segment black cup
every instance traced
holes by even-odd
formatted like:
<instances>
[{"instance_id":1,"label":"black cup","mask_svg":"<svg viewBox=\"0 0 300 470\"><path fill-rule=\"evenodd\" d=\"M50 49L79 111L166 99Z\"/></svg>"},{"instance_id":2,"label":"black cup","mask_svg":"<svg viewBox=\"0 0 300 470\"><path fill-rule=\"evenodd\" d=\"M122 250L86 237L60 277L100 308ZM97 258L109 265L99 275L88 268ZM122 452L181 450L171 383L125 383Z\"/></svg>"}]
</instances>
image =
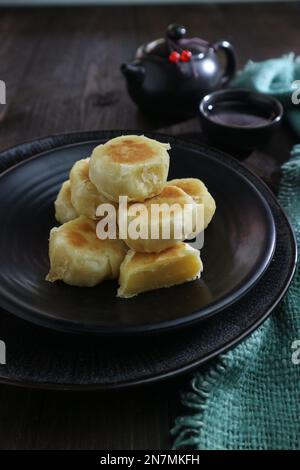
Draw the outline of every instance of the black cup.
<instances>
[{"instance_id":1,"label":"black cup","mask_svg":"<svg viewBox=\"0 0 300 470\"><path fill-rule=\"evenodd\" d=\"M238 89L228 89L214 92L205 96L202 100L199 107L199 113L203 131L209 143L218 147L236 152L240 152L240 155L245 155L255 148L262 146L268 141L275 129L279 126L283 113L282 105L274 98L268 95L251 91Z\"/></svg>"}]
</instances>

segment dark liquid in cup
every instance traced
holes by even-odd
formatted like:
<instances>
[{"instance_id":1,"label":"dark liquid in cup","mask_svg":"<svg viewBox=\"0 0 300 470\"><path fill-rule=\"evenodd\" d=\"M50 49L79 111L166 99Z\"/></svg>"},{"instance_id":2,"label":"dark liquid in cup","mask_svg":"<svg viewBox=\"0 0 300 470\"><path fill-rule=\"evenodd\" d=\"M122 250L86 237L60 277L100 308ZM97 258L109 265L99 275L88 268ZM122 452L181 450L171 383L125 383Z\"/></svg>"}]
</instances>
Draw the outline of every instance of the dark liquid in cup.
<instances>
[{"instance_id":1,"label":"dark liquid in cup","mask_svg":"<svg viewBox=\"0 0 300 470\"><path fill-rule=\"evenodd\" d=\"M266 111L259 108L254 107L247 103L230 101L231 102L225 102L219 103L212 105L210 112L210 119L219 124L229 125L233 126L252 127L257 127L265 125L269 123L275 117L271 114L266 115Z\"/></svg>"}]
</instances>

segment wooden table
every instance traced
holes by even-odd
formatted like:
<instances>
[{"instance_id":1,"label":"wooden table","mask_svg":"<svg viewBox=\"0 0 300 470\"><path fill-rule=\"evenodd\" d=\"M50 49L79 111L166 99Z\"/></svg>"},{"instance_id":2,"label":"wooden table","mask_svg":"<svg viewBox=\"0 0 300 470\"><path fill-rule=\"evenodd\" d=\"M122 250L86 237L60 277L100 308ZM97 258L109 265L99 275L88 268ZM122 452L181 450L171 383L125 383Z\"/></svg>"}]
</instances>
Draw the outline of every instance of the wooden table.
<instances>
[{"instance_id":1,"label":"wooden table","mask_svg":"<svg viewBox=\"0 0 300 470\"><path fill-rule=\"evenodd\" d=\"M0 9L0 79L7 83L7 105L0 105L0 150L40 136L76 130L105 129L153 129L174 134L200 132L197 119L171 125L151 120L140 114L127 96L124 80L119 71L120 64L131 58L138 44L163 35L168 23L176 21L188 26L190 32L210 40L227 37L236 47L241 67L247 59L261 60L291 51L300 54L299 31L299 5L295 3L272 4L180 6L17 9ZM106 393L75 393L25 390L0 385L0 449L168 449L171 445L169 430L175 417L181 413L179 393L187 386L189 377L182 377L167 383L120 392ZM275 137L265 156L254 154L246 162L276 188L279 164L287 158L294 137L285 127Z\"/></svg>"}]
</instances>

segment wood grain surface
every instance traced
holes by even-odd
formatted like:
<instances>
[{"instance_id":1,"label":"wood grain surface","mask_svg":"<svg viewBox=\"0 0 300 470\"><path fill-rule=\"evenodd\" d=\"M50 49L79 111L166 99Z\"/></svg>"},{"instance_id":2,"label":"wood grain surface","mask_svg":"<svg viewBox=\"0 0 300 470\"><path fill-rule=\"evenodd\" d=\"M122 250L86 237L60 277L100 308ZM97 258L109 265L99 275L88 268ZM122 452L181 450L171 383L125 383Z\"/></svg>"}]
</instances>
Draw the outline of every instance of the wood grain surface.
<instances>
[{"instance_id":1,"label":"wood grain surface","mask_svg":"<svg viewBox=\"0 0 300 470\"><path fill-rule=\"evenodd\" d=\"M174 134L189 133L193 139L200 138L200 127L197 119L179 123L161 122L141 115L127 95L124 81L119 69L121 63L131 59L138 44L163 35L169 22L179 22L188 26L190 34L197 35L209 40L228 38L236 47L240 67L249 59L261 60L291 51L300 54L299 31L299 3L263 4L180 6L72 8L0 9L0 79L5 81L7 86L7 105L0 105L0 150L37 137L74 130L131 129L157 130ZM0 449L168 449L171 445L169 431L175 416L181 414L180 393L187 385L189 377L184 377L170 382L121 392L99 393L74 393L27 390L0 385ZM267 181L275 190L278 184L280 163L288 158L289 150L295 138L284 126L265 151L251 155L246 163Z\"/></svg>"}]
</instances>

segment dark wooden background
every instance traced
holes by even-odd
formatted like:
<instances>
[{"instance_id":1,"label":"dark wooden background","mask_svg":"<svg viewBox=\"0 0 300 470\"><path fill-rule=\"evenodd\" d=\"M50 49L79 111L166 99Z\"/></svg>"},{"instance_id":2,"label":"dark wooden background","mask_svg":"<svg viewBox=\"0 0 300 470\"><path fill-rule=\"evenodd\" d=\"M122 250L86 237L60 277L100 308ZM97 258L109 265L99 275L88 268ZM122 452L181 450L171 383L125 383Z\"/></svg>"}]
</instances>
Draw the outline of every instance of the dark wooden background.
<instances>
[{"instance_id":1,"label":"dark wooden background","mask_svg":"<svg viewBox=\"0 0 300 470\"><path fill-rule=\"evenodd\" d=\"M7 83L7 104L0 106L0 150L37 137L74 130L133 129L157 130L174 134L193 133L195 137L200 131L197 119L175 124L153 121L140 114L128 98L119 67L121 63L130 59L138 44L162 36L169 22L179 22L188 26L190 33L211 40L227 38L236 46L240 67L249 59L261 60L291 51L300 54L299 30L300 8L298 3L229 5L128 7L12 9L0 9L0 79ZM187 386L189 377L183 377L170 382L121 392L101 393L75 393L29 390L0 385L0 449L168 449L171 445L169 430L175 417L183 411L180 406L180 393ZM283 128L275 137L265 153L255 153L245 162L275 187L278 180L280 163L286 159L294 139L288 129Z\"/></svg>"}]
</instances>

